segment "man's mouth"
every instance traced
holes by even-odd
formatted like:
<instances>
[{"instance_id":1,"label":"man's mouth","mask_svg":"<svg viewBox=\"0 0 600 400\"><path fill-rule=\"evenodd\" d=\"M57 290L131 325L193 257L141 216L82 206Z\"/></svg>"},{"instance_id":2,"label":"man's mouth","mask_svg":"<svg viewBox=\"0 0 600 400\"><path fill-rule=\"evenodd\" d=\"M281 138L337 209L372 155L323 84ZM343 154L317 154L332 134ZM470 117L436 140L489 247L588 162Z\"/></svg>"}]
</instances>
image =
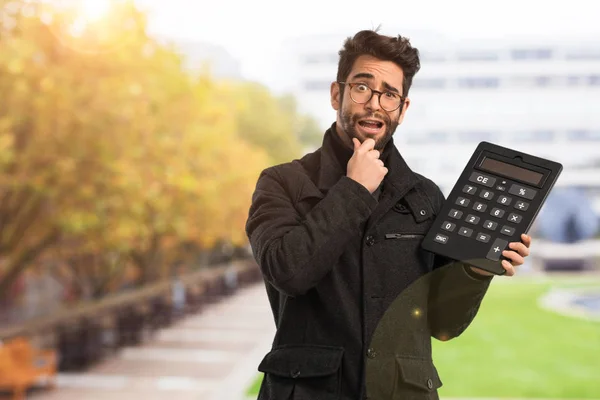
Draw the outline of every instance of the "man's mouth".
<instances>
[{"instance_id":1,"label":"man's mouth","mask_svg":"<svg viewBox=\"0 0 600 400\"><path fill-rule=\"evenodd\" d=\"M358 123L361 127L365 131L369 133L378 133L384 125L384 123L380 121L376 120L359 120Z\"/></svg>"}]
</instances>

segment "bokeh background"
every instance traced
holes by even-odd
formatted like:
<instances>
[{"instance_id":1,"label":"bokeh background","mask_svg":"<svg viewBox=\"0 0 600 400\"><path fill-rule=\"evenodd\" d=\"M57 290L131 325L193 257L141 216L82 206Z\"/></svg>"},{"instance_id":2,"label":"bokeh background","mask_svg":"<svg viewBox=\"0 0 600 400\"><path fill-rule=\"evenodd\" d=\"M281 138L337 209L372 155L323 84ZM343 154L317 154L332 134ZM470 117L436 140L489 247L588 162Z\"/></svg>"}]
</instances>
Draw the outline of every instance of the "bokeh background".
<instances>
[{"instance_id":1,"label":"bokeh background","mask_svg":"<svg viewBox=\"0 0 600 400\"><path fill-rule=\"evenodd\" d=\"M409 112L394 141L412 169L433 179L447 195L479 141L485 140L563 163L564 171L530 232L533 237L532 253L515 278L496 278L472 327L455 341L434 343L434 359L443 380L442 398L497 398L600 399L600 112L600 3L592 0L479 2L473 1L286 2L225 0L210 2L175 0L0 0L0 397L42 399L255 399L262 378L256 367L270 346L274 328L260 273L249 252L244 226L256 179L263 168L291 160L317 148L336 115L329 105L329 86L337 71L337 53L345 38L360 30L380 27L382 33L408 36L421 53L422 67L413 84Z\"/></svg>"}]
</instances>

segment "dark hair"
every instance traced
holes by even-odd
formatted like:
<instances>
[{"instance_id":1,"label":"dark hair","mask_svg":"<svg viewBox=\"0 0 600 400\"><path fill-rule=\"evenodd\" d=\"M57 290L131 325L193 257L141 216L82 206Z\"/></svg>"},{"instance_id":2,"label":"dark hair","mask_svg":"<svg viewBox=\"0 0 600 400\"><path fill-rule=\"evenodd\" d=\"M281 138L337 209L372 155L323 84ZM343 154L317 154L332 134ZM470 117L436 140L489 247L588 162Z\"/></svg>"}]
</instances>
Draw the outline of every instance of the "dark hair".
<instances>
[{"instance_id":1,"label":"dark hair","mask_svg":"<svg viewBox=\"0 0 600 400\"><path fill-rule=\"evenodd\" d=\"M345 81L350 73L357 58L363 55L370 55L378 59L385 61L392 61L402 69L404 76L402 87L403 91L403 96L407 96L414 76L420 69L420 62L418 49L411 46L409 39L401 36L394 37L382 35L375 30L364 30L355 34L354 37L349 37L345 40L343 48L339 52L339 57L337 77L337 82Z\"/></svg>"}]
</instances>

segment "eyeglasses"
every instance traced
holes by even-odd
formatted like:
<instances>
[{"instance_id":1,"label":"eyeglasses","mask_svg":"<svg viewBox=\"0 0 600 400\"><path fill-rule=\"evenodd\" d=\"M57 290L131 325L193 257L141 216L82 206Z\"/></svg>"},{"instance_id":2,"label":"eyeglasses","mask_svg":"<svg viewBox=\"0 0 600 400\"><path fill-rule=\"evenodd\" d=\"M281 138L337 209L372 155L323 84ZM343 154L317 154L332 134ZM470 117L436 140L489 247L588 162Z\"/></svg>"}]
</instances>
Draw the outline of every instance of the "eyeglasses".
<instances>
[{"instance_id":1,"label":"eyeglasses","mask_svg":"<svg viewBox=\"0 0 600 400\"><path fill-rule=\"evenodd\" d=\"M394 92L389 91L383 92L375 90L363 83L355 83L337 82L340 84L349 86L350 90L350 96L353 101L358 104L364 104L370 101L374 94L378 94L380 107L388 112L392 112L400 108L405 98Z\"/></svg>"}]
</instances>

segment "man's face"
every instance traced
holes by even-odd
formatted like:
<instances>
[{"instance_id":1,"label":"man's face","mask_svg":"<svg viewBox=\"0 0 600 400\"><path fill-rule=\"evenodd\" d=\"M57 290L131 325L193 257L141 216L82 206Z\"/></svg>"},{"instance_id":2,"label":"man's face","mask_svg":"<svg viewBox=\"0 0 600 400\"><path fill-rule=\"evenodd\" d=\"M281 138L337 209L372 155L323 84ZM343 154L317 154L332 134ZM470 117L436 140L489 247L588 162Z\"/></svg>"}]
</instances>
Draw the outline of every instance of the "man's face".
<instances>
[{"instance_id":1,"label":"man's face","mask_svg":"<svg viewBox=\"0 0 600 400\"><path fill-rule=\"evenodd\" d=\"M381 151L389 141L398 126L403 120L405 112L409 105L409 99L405 100L399 108L393 111L385 111L380 102L380 97L374 93L370 100L363 104L359 104L352 100L350 84L363 84L358 86L358 90L364 89L365 85L374 90L383 92L382 96L393 97L393 94L402 96L402 85L404 77L402 69L390 61L382 61L369 55L364 55L357 58L344 86L343 97L341 93L341 84L333 83L331 87L331 100L332 106L337 112L337 126L338 134L347 145L353 148L352 138L357 138L361 143L368 138L374 139L376 143L375 148ZM391 109L385 102L389 100L384 100L384 108Z\"/></svg>"}]
</instances>

